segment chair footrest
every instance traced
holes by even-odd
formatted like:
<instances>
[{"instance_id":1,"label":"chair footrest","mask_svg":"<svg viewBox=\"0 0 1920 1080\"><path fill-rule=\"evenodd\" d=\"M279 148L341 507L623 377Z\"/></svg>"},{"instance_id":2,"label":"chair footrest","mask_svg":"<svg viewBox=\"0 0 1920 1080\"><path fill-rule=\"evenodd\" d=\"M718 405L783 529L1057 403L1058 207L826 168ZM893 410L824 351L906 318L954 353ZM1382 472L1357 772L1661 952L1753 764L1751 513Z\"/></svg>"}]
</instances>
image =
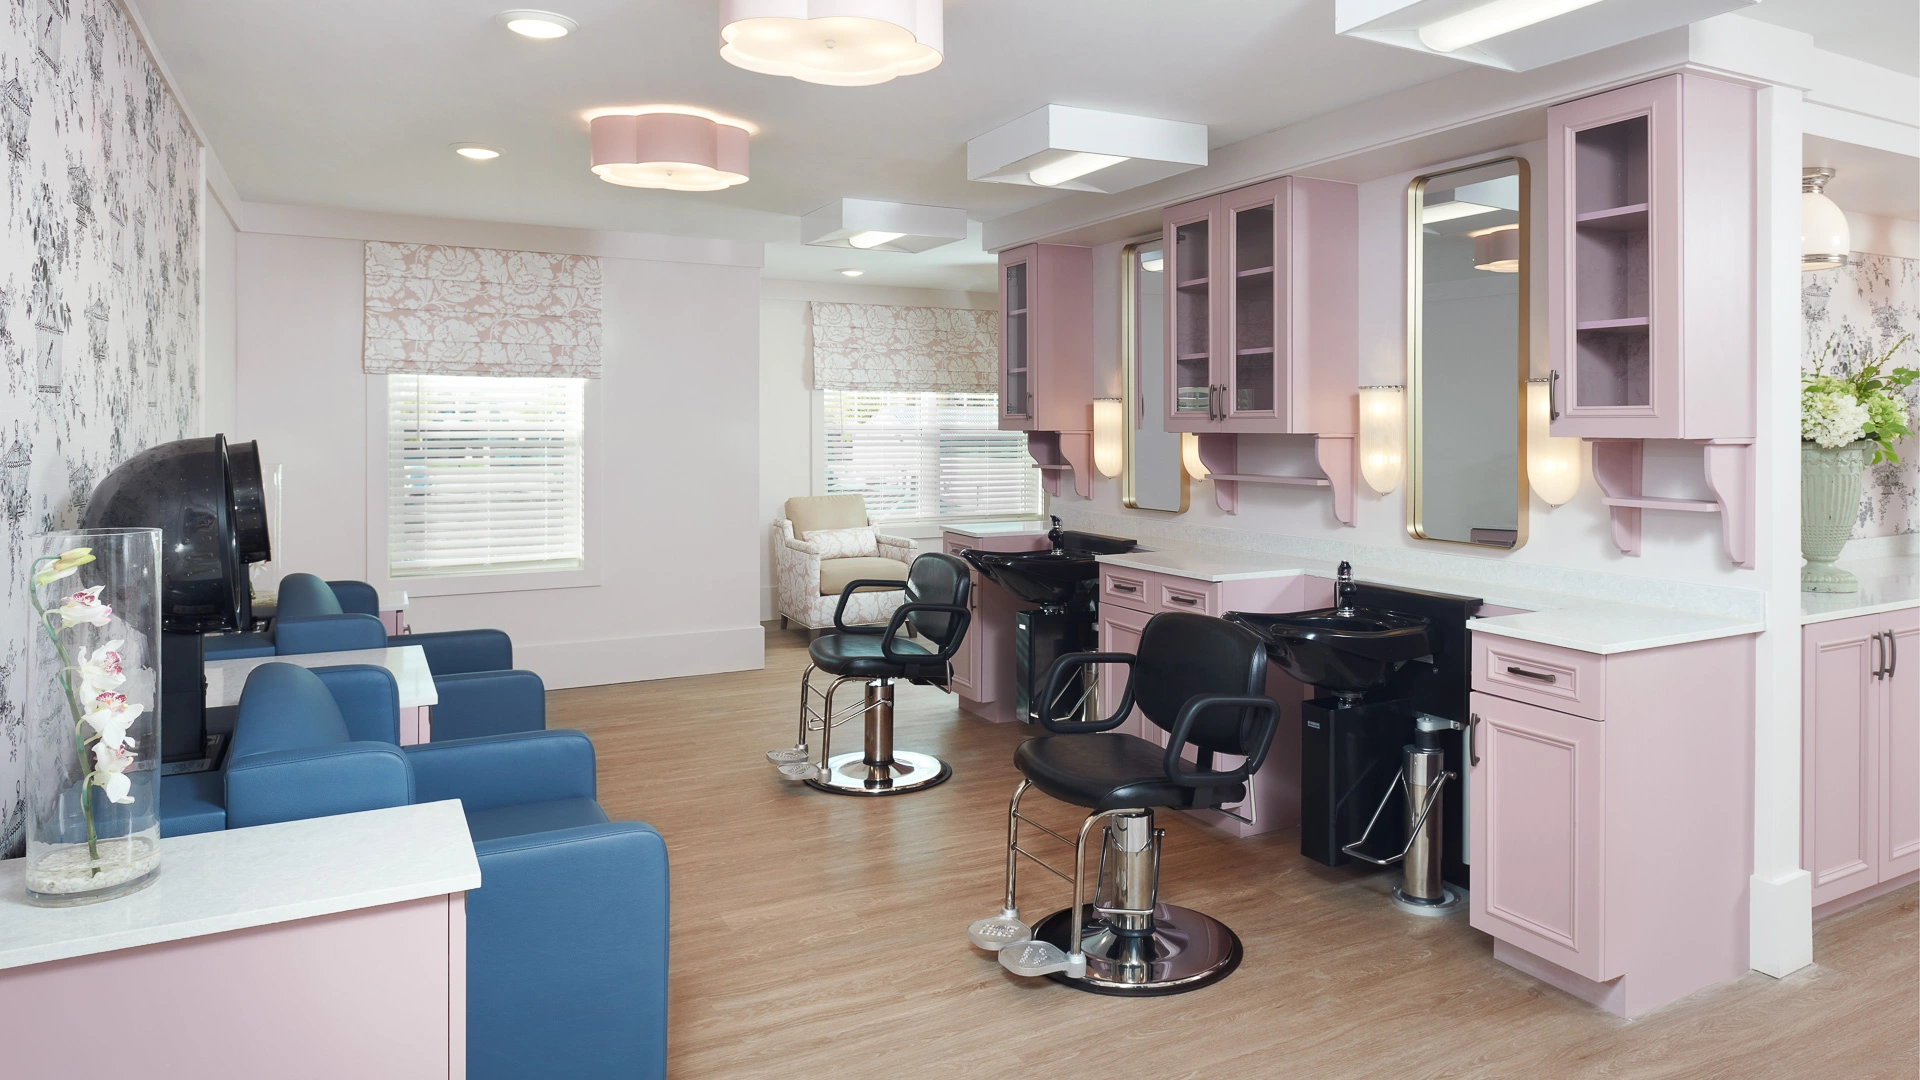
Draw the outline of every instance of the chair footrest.
<instances>
[{"instance_id":1,"label":"chair footrest","mask_svg":"<svg viewBox=\"0 0 1920 1080\"><path fill-rule=\"evenodd\" d=\"M787 780L800 782L818 779L821 775L819 767L809 762L801 761L792 763L778 764L776 768L780 775Z\"/></svg>"},{"instance_id":2,"label":"chair footrest","mask_svg":"<svg viewBox=\"0 0 1920 1080\"><path fill-rule=\"evenodd\" d=\"M975 921L967 927L968 941L976 947L993 953L1032 940L1032 929L1016 916L1002 915Z\"/></svg>"},{"instance_id":3,"label":"chair footrest","mask_svg":"<svg viewBox=\"0 0 1920 1080\"><path fill-rule=\"evenodd\" d=\"M1085 974L1085 955L1070 956L1055 945L1047 942L1030 940L1001 950L998 955L1001 965L1015 974L1027 977L1035 977L1063 973L1069 978L1083 978Z\"/></svg>"},{"instance_id":4,"label":"chair footrest","mask_svg":"<svg viewBox=\"0 0 1920 1080\"><path fill-rule=\"evenodd\" d=\"M766 752L766 757L769 762L777 767L782 765L808 761L809 755L809 749L805 746L797 746L790 748L771 750Z\"/></svg>"}]
</instances>

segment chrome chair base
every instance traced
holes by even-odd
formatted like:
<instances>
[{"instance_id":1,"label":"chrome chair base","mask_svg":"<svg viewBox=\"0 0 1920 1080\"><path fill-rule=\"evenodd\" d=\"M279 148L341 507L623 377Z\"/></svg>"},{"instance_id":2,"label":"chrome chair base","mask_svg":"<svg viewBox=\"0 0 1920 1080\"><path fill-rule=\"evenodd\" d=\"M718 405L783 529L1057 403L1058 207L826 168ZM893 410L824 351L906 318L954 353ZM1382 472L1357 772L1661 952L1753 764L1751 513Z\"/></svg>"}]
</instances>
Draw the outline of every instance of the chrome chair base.
<instances>
[{"instance_id":1,"label":"chrome chair base","mask_svg":"<svg viewBox=\"0 0 1920 1080\"><path fill-rule=\"evenodd\" d=\"M1122 936L1088 904L1083 910L1082 947L1086 960L1084 977L1074 978L1062 973L1049 974L1048 979L1089 992L1117 996L1159 996L1195 991L1224 979L1238 967L1244 954L1241 941L1230 928L1203 913L1168 904L1155 904L1150 937ZM1043 919L1034 927L1034 938L1067 950L1072 923L1072 909L1063 909Z\"/></svg>"},{"instance_id":2,"label":"chrome chair base","mask_svg":"<svg viewBox=\"0 0 1920 1080\"><path fill-rule=\"evenodd\" d=\"M926 789L942 783L952 775L951 765L930 755L894 750L888 764L870 765L862 752L837 755L829 759L825 770L804 779L808 786L831 793L858 796L881 796L902 794Z\"/></svg>"}]
</instances>

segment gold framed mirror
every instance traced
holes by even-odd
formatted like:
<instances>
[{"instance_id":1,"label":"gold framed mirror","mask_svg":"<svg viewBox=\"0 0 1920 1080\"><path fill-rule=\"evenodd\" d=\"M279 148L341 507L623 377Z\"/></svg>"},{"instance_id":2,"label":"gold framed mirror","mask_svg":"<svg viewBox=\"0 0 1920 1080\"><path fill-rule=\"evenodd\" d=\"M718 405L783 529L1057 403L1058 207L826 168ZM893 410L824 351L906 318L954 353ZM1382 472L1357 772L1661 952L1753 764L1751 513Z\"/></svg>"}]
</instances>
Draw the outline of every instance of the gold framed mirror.
<instances>
[{"instance_id":1,"label":"gold framed mirror","mask_svg":"<svg viewBox=\"0 0 1920 1080\"><path fill-rule=\"evenodd\" d=\"M1528 530L1525 437L1526 384L1529 374L1530 170L1524 158L1506 157L1417 176L1408 187L1407 529L1414 538L1508 550L1524 546Z\"/></svg>"},{"instance_id":2,"label":"gold framed mirror","mask_svg":"<svg viewBox=\"0 0 1920 1080\"><path fill-rule=\"evenodd\" d=\"M1167 380L1166 370L1164 241L1159 234L1127 244L1122 250L1120 354L1124 402L1122 496L1125 507L1176 514L1186 512L1190 503L1190 478L1182 462L1182 435L1165 431Z\"/></svg>"}]
</instances>

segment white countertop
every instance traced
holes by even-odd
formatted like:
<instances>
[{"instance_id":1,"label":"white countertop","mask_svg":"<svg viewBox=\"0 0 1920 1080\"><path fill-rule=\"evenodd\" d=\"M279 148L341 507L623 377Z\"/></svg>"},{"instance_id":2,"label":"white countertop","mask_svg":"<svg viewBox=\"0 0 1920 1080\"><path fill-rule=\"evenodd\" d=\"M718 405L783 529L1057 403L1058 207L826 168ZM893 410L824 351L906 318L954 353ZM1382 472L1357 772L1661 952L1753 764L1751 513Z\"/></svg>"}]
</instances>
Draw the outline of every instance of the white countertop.
<instances>
[{"instance_id":1,"label":"white countertop","mask_svg":"<svg viewBox=\"0 0 1920 1080\"><path fill-rule=\"evenodd\" d=\"M288 663L308 668L361 664L383 667L395 675L400 708L437 705L437 692L422 646L410 646L221 660L205 663L206 706L210 708L237 706L247 678L255 668L268 663Z\"/></svg>"},{"instance_id":2,"label":"white countertop","mask_svg":"<svg viewBox=\"0 0 1920 1080\"><path fill-rule=\"evenodd\" d=\"M1762 632L1765 623L1677 609L1604 601L1528 588L1512 588L1396 569L1370 572L1363 564L1354 568L1355 581L1478 598L1493 606L1522 609L1521 613L1475 619L1468 624L1471 630L1603 655ZM1213 582L1300 575L1335 578L1337 563L1206 545L1162 544L1155 550L1098 556L1100 563Z\"/></svg>"},{"instance_id":3,"label":"white countertop","mask_svg":"<svg viewBox=\"0 0 1920 1080\"><path fill-rule=\"evenodd\" d=\"M972 538L983 538L1010 535L1033 534L1045 534L1049 528L1048 522L1036 520L1017 520L1019 521L973 522L941 526L943 533Z\"/></svg>"},{"instance_id":4,"label":"white countertop","mask_svg":"<svg viewBox=\"0 0 1920 1080\"><path fill-rule=\"evenodd\" d=\"M0 970L450 894L481 887L480 871L459 802L440 802L163 839L161 873L151 885L131 895L74 909L35 907L25 900L24 859L0 860Z\"/></svg>"},{"instance_id":5,"label":"white countertop","mask_svg":"<svg viewBox=\"0 0 1920 1080\"><path fill-rule=\"evenodd\" d=\"M1855 574L1859 584L1858 591L1851 593L1800 593L1801 621L1803 625L1920 606L1920 555L1900 555L1856 561L1842 560L1836 565Z\"/></svg>"}]
</instances>

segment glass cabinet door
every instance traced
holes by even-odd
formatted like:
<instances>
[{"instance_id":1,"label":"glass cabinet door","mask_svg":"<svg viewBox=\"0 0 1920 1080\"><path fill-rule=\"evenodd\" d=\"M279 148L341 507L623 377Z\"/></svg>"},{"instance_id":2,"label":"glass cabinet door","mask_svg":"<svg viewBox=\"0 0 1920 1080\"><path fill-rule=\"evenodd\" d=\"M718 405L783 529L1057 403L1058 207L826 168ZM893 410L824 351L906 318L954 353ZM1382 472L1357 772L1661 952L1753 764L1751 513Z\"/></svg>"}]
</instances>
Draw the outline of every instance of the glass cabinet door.
<instances>
[{"instance_id":1,"label":"glass cabinet door","mask_svg":"<svg viewBox=\"0 0 1920 1080\"><path fill-rule=\"evenodd\" d=\"M1026 418L1031 416L1031 355L1029 303L1030 262L1018 261L1004 265L1002 279L1002 414L1008 417Z\"/></svg>"},{"instance_id":2,"label":"glass cabinet door","mask_svg":"<svg viewBox=\"0 0 1920 1080\"><path fill-rule=\"evenodd\" d=\"M1190 418L1194 423L1213 420L1217 407L1212 359L1212 288L1210 276L1210 222L1204 205L1200 205L1190 221L1171 221L1166 239L1167 276L1171 284L1168 334L1171 384L1170 412L1173 419ZM1184 425L1181 430L1198 430Z\"/></svg>"},{"instance_id":3,"label":"glass cabinet door","mask_svg":"<svg viewBox=\"0 0 1920 1080\"><path fill-rule=\"evenodd\" d=\"M1282 325L1281 284L1285 270L1279 254L1284 250L1284 223L1276 196L1269 185L1263 185L1256 200L1226 203L1223 224L1231 233L1228 327L1230 346L1221 408L1229 417L1276 418L1284 397L1280 379L1283 345L1279 329Z\"/></svg>"}]
</instances>

